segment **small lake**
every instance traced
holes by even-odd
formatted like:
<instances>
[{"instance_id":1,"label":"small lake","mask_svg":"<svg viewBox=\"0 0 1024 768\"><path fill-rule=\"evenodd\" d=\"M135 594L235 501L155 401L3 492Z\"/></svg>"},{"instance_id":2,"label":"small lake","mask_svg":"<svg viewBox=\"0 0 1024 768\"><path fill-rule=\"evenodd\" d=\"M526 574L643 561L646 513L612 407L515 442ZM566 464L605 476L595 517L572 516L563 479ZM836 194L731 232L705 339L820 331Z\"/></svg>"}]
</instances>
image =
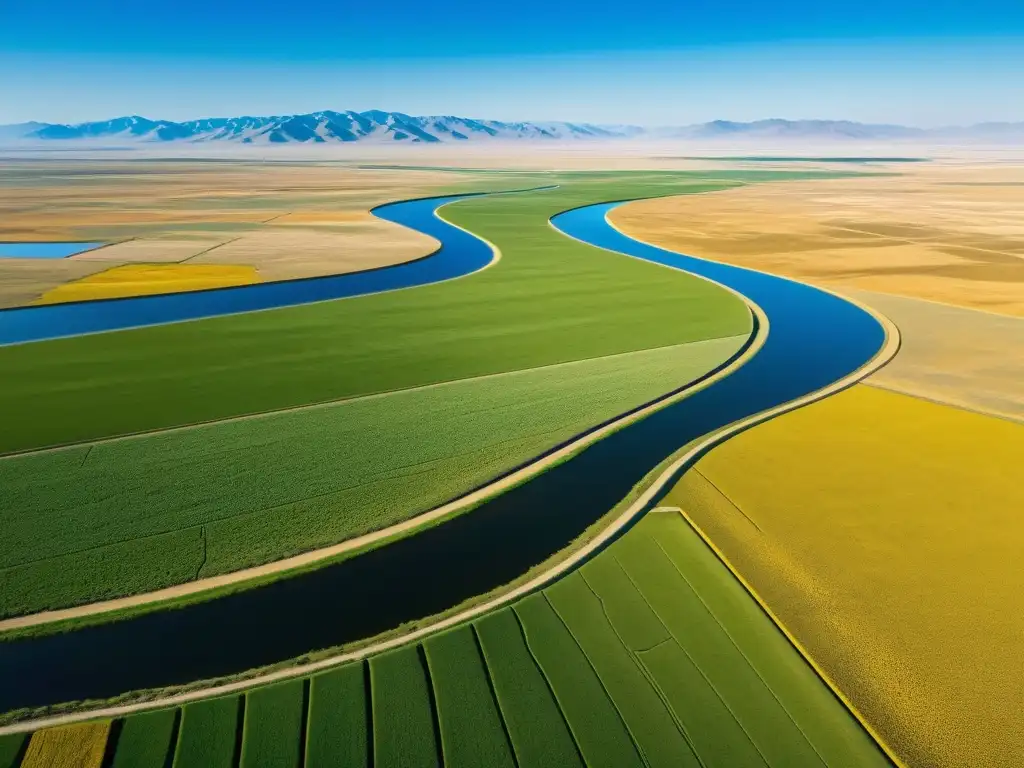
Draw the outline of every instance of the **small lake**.
<instances>
[{"instance_id":1,"label":"small lake","mask_svg":"<svg viewBox=\"0 0 1024 768\"><path fill-rule=\"evenodd\" d=\"M97 248L106 244L101 242L0 242L0 258L21 258L60 259Z\"/></svg>"}]
</instances>

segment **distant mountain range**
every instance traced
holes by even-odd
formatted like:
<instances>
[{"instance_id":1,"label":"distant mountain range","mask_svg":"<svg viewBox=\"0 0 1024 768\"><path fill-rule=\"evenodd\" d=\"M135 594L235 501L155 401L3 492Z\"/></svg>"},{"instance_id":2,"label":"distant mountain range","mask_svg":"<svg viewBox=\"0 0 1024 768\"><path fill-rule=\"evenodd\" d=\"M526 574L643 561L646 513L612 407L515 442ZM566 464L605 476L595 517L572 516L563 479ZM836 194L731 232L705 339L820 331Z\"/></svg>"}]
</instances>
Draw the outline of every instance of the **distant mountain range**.
<instances>
[{"instance_id":1,"label":"distant mountain range","mask_svg":"<svg viewBox=\"0 0 1024 768\"><path fill-rule=\"evenodd\" d=\"M647 128L631 125L601 125L565 122L508 122L450 116L413 116L402 113L374 110L362 112L326 111L299 115L208 118L179 122L134 116L76 124L52 124L35 122L0 126L0 141L43 141L166 142L309 143L353 142L408 143L433 143L481 140L560 140L642 138L704 141L725 140L922 140L1024 143L1024 123L986 123L965 127L924 129L895 125L857 123L849 121L768 119L752 122L717 121L678 127Z\"/></svg>"},{"instance_id":2,"label":"distant mountain range","mask_svg":"<svg viewBox=\"0 0 1024 768\"><path fill-rule=\"evenodd\" d=\"M181 141L196 142L227 141L245 143L314 143L363 141L429 143L472 140L477 138L559 140L578 138L615 138L640 130L627 127L606 128L587 124L563 122L507 122L471 119L453 116L412 116L397 112L372 110L364 112L344 111L325 111L299 115L208 118L179 122L151 119L138 116L121 117L105 121L71 124L26 123L13 126L0 126L0 138L47 140L99 139L125 141L162 142Z\"/></svg>"}]
</instances>

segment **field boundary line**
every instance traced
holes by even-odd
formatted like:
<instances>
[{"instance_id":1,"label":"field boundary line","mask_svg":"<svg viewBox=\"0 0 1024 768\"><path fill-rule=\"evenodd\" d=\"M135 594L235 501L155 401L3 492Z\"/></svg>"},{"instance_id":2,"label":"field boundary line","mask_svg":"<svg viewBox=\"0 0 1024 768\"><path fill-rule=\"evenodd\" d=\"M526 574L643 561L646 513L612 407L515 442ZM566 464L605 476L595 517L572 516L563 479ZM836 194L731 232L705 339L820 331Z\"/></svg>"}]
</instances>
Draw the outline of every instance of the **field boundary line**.
<instances>
[{"instance_id":1,"label":"field boundary line","mask_svg":"<svg viewBox=\"0 0 1024 768\"><path fill-rule=\"evenodd\" d=\"M883 313L858 300L821 285L812 286L857 307L874 318L882 327L885 333L884 343L872 359L845 377L817 391L729 426L704 441L708 449L722 442L728 437L771 418L823 399L859 383L891 362L901 347L901 336L898 326ZM899 758L894 749L869 722L785 625L715 544L686 511L679 507L674 507L745 590L756 602L843 706L852 715L890 761L899 768L911 768ZM797 283L802 282L795 279L748 267L741 268ZM606 216L607 223L626 237L644 242L619 228ZM689 452L703 454L699 446ZM659 511L671 511L673 507L660 507ZM661 246L645 243L657 248Z\"/></svg>"},{"instance_id":2,"label":"field boundary line","mask_svg":"<svg viewBox=\"0 0 1024 768\"><path fill-rule=\"evenodd\" d=\"M519 465L509 472L446 503L396 524L326 547L316 549L264 564L191 581L157 590L66 608L39 612L0 620L0 641L4 632L91 616L168 601L305 567L404 534L408 534L470 506L480 503L541 473L553 464L576 454L608 435L698 390L708 378L706 373L677 388L575 436L552 450ZM624 353L543 367L569 366L594 360L638 355L647 352L742 337L729 336ZM715 367L719 370L733 370L732 365L744 356L735 356ZM488 375L488 377L514 375L517 371ZM137 539L144 540L160 534ZM429 387L453 383L446 382Z\"/></svg>"},{"instance_id":3,"label":"field boundary line","mask_svg":"<svg viewBox=\"0 0 1024 768\"><path fill-rule=\"evenodd\" d=\"M826 289L819 288L841 300L851 303L875 318L885 333L883 345L871 359L845 377L819 390L736 422L706 436L675 459L608 525L569 557L513 589L487 601L403 635L313 662L277 670L245 679L146 701L31 719L0 727L0 736L99 718L114 718L137 712L172 707L207 698L236 693L270 683L304 676L394 649L463 623L505 606L548 585L601 551L652 507L667 488L679 478L686 469L709 450L734 435L783 413L792 411L848 388L890 362L900 348L899 329L889 318L857 302ZM758 305L727 286L720 286L743 299L759 322L754 340L741 356L692 388L664 401L664 405L708 387L734 372L760 351L769 333L769 319ZM834 685L804 653L799 646L795 646L827 685L898 768L909 768Z\"/></svg>"},{"instance_id":4,"label":"field boundary line","mask_svg":"<svg viewBox=\"0 0 1024 768\"><path fill-rule=\"evenodd\" d=\"M0 454L0 462L10 459L120 442L211 427L222 424L270 418L276 415L330 408L344 404L384 398L410 393L458 385L465 382L473 382L588 363L673 349L679 347L743 337L743 333L727 336L718 336L686 342L632 350L541 365L460 378L327 400L270 410L237 415L180 425L73 442Z\"/></svg>"},{"instance_id":5,"label":"field boundary line","mask_svg":"<svg viewBox=\"0 0 1024 768\"><path fill-rule=\"evenodd\" d=\"M187 323L308 306L334 301L341 301L447 283L473 275L491 267L500 260L500 251L489 241L442 217L438 212L444 207L475 197L506 195L551 190L560 186L556 184L537 187L489 192L469 192L446 195L430 195L378 204L369 210L372 215L378 209L399 203L452 198L456 198L436 207L431 213L435 218L480 240L492 249L494 258L483 266L471 272L440 280L420 284L390 288L354 295L234 312L104 330L70 334L26 341L0 342L0 347L9 347L50 342L113 333ZM342 273L285 279L258 284L309 282L326 278L382 271L432 258L441 250L442 244L436 238L414 229L378 216L383 221L428 236L438 244L432 251L424 255L401 262ZM62 302L60 307L86 303L106 303L161 296L217 292L235 290L250 286L216 287L183 292ZM33 305L0 308L0 314L24 309Z\"/></svg>"},{"instance_id":6,"label":"field boundary line","mask_svg":"<svg viewBox=\"0 0 1024 768\"><path fill-rule=\"evenodd\" d=\"M304 676L359 660L412 643L505 606L546 586L602 550L649 508L669 483L700 454L723 438L712 435L674 461L614 520L570 557L513 589L459 613L402 635L358 649L308 663L277 670L249 678L145 701L30 719L0 727L0 736L99 718L114 718L133 713L176 706L203 699L236 693L266 684ZM631 415L630 420L634 422L652 410L662 408L710 386L734 372L757 354L763 346L769 332L769 320L760 307L734 290L707 278L692 275L721 287L737 296L746 304L757 321L753 338L743 353L711 375ZM609 430L626 425L617 423L604 428ZM561 459L550 455L547 462L554 463Z\"/></svg>"}]
</instances>

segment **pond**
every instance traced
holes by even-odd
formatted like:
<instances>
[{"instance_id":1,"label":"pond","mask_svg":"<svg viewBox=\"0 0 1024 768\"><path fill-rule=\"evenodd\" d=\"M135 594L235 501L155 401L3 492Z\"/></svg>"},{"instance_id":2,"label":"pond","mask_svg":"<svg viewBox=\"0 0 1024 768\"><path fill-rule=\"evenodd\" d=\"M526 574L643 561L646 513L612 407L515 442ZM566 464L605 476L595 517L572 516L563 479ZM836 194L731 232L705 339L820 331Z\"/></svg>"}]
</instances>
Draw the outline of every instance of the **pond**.
<instances>
[{"instance_id":1,"label":"pond","mask_svg":"<svg viewBox=\"0 0 1024 768\"><path fill-rule=\"evenodd\" d=\"M61 259L106 245L102 242L0 242L0 258L27 258L50 259Z\"/></svg>"}]
</instances>

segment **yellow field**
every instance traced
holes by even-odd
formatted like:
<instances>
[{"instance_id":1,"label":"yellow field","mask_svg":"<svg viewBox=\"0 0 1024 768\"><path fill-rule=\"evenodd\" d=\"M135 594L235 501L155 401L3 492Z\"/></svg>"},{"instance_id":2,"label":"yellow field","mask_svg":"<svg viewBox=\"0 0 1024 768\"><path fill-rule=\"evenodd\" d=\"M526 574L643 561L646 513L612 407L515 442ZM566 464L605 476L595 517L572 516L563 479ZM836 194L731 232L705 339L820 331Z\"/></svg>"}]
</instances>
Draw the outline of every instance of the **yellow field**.
<instances>
[{"instance_id":1,"label":"yellow field","mask_svg":"<svg viewBox=\"0 0 1024 768\"><path fill-rule=\"evenodd\" d=\"M223 159L215 163L175 159L103 159L56 160L7 159L0 183L0 240L27 241L69 240L110 242L109 246L64 259L0 259L0 307L30 304L55 288L116 265L162 263L245 265L255 267L265 281L326 275L395 264L425 256L438 246L431 237L373 217L368 210L384 202L494 183L471 174L363 169L347 164Z\"/></svg>"},{"instance_id":2,"label":"yellow field","mask_svg":"<svg viewBox=\"0 0 1024 768\"><path fill-rule=\"evenodd\" d=\"M633 202L610 213L611 220L630 235L669 249L783 275L824 286L857 299L888 316L900 328L903 344L896 359L868 380L886 388L1002 416L1024 419L1024 273L1024 187L1018 182L1024 173L1024 157L1017 153L1010 157L950 159L886 169L896 175L754 185L716 193Z\"/></svg>"},{"instance_id":3,"label":"yellow field","mask_svg":"<svg viewBox=\"0 0 1024 768\"><path fill-rule=\"evenodd\" d=\"M892 169L900 175L754 185L708 195L698 195L633 202L612 212L610 219L632 236L675 250L826 284L839 290L853 288L926 299L1024 317L1024 186L1020 185L1024 163L1019 157L1015 163L925 164Z\"/></svg>"},{"instance_id":4,"label":"yellow field","mask_svg":"<svg viewBox=\"0 0 1024 768\"><path fill-rule=\"evenodd\" d=\"M20 768L101 768L110 727L109 721L84 723L51 728L36 732L32 737Z\"/></svg>"},{"instance_id":5,"label":"yellow field","mask_svg":"<svg viewBox=\"0 0 1024 768\"><path fill-rule=\"evenodd\" d=\"M113 267L102 272L50 289L33 304L51 304L77 301L180 292L251 284L260 282L260 275L252 266L230 265L154 264L132 264Z\"/></svg>"},{"instance_id":6,"label":"yellow field","mask_svg":"<svg viewBox=\"0 0 1024 768\"><path fill-rule=\"evenodd\" d=\"M688 472L663 503L679 505L712 540L890 745L910 766L1019 767L1024 750L1024 668L1020 657L1024 632L1024 572L1019 565L1024 543L1024 484L1020 483L1024 428L1010 421L984 416L869 387L860 386L747 431L714 450Z\"/></svg>"}]
</instances>

